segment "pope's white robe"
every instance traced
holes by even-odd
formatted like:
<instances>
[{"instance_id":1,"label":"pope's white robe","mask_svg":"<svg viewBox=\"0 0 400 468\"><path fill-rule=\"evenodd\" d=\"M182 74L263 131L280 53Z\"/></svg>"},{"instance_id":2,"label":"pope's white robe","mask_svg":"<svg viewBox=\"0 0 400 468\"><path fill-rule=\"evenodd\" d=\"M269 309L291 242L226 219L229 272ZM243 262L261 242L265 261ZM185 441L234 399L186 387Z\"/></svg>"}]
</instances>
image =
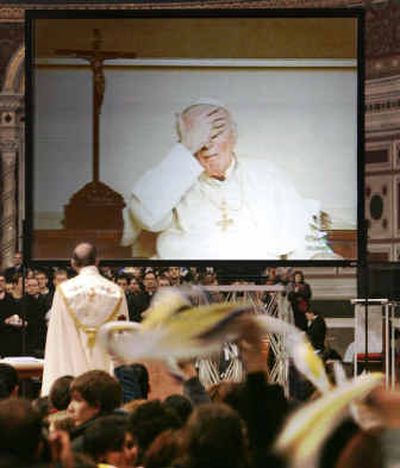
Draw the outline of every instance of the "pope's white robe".
<instances>
[{"instance_id":1,"label":"pope's white robe","mask_svg":"<svg viewBox=\"0 0 400 468\"><path fill-rule=\"evenodd\" d=\"M96 266L89 266L81 269L77 276L59 285L55 293L52 306L46 341L42 387L42 395L47 395L55 379L65 375L77 376L89 370L98 369L112 373L113 365L110 357L97 343L95 332L105 322L128 316L128 312L125 295L119 286L101 276ZM93 346L90 345L90 339L93 339Z\"/></svg>"},{"instance_id":2,"label":"pope's white robe","mask_svg":"<svg viewBox=\"0 0 400 468\"><path fill-rule=\"evenodd\" d=\"M157 240L157 257L163 259L278 259L284 256L291 259L311 259L321 250L330 251L320 240L313 224L313 216L319 216L319 203L313 200L306 200L299 195L290 180L267 160L237 158L231 166L224 181L208 177L199 163L183 145L177 144L160 163L142 175L134 186L129 206L129 214L125 212L125 230L122 245L132 245L139 232L145 230L159 233Z\"/></svg>"}]
</instances>

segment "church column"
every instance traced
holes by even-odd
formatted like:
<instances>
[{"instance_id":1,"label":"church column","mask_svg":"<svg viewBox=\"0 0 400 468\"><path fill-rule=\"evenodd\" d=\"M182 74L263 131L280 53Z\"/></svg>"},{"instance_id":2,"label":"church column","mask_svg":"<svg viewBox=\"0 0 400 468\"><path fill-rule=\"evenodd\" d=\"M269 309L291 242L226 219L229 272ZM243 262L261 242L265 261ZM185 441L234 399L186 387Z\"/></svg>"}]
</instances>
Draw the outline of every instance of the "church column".
<instances>
[{"instance_id":1,"label":"church column","mask_svg":"<svg viewBox=\"0 0 400 468\"><path fill-rule=\"evenodd\" d=\"M12 261L15 252L16 240L16 224L17 220L16 199L16 181L15 174L17 155L17 145L15 141L11 140L4 140L0 143L2 170L2 189L1 193L2 209L2 223L1 254L4 265L9 265Z\"/></svg>"}]
</instances>

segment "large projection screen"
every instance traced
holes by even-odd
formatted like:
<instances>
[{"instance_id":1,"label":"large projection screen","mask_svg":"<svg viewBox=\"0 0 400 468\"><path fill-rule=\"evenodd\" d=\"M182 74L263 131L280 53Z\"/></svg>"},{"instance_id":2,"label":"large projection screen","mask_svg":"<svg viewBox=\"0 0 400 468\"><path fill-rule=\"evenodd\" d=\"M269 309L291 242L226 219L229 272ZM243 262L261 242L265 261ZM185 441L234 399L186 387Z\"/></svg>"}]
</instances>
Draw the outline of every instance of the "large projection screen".
<instances>
[{"instance_id":1,"label":"large projection screen","mask_svg":"<svg viewBox=\"0 0 400 468\"><path fill-rule=\"evenodd\" d=\"M184 262L203 261L247 261L340 264L358 261L360 254L359 224L363 214L358 202L360 175L360 15L358 10L319 12L310 10L299 15L265 12L178 12L146 12L112 12L61 13L32 12L27 16L31 41L28 47L28 87L27 222L29 233L28 256L34 260L67 259L75 242L88 239L98 245L102 258L112 260ZM219 177L206 167L213 163L224 169ZM189 144L201 144L200 151L193 151Z\"/></svg>"}]
</instances>

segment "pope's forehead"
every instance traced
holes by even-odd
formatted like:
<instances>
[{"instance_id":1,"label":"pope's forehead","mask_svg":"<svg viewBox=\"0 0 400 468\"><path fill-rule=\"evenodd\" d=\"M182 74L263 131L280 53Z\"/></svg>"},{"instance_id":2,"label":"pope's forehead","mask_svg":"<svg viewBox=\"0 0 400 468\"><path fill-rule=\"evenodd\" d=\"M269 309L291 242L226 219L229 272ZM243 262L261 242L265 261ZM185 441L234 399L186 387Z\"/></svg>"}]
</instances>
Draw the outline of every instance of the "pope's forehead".
<instances>
[{"instance_id":1,"label":"pope's forehead","mask_svg":"<svg viewBox=\"0 0 400 468\"><path fill-rule=\"evenodd\" d=\"M224 107L210 104L196 104L186 108L183 112L184 114L193 118L195 118L218 110L223 112L226 116L229 116L229 113Z\"/></svg>"}]
</instances>

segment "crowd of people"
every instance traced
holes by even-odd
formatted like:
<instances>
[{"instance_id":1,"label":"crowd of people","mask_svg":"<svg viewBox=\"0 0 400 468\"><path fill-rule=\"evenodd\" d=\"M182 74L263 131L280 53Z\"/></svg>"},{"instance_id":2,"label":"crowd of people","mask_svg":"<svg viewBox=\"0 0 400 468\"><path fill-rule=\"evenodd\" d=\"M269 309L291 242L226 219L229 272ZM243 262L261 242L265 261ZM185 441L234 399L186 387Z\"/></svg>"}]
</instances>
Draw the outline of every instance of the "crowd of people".
<instances>
[{"instance_id":1,"label":"crowd of people","mask_svg":"<svg viewBox=\"0 0 400 468\"><path fill-rule=\"evenodd\" d=\"M223 380L206 388L199 377L198 369L192 361L178 362L181 372L180 391L160 400L148 399L151 392L151 374L144 363L120 363L114 360L110 369L95 357L96 328L84 326L79 322L92 313L101 314L94 297L98 291L105 291L115 299L115 317L141 322L159 288L192 284L209 286L228 283L227 275L213 268L171 266L160 268L141 267L103 268L98 269L95 248L83 243L74 252L72 259L73 273L69 268L33 269L22 266L22 257L17 253L14 266L0 275L0 351L3 356L31 355L45 358L44 380L48 383L42 390L42 396L30 395L30 400L22 398L17 370L8 363L0 363L0 467L60 466L66 468L99 466L161 468L227 468L290 467L290 461L275 449L276 440L288 418L300 406L319 397L316 389L290 367L290 392L270 380L268 366L272 354L265 346L265 335L250 321L245 321L236 344L244 370L244 379L240 383ZM398 413L399 395L379 389L372 394L364 408L373 424L367 431L350 416L334 430L320 448L318 467L384 467L385 460L397 460L396 439L400 425ZM326 326L323 318L312 309L311 289L302 272L283 268L268 268L258 276L258 284L284 285L284 293L292 306L295 325L306 333L316 353L326 360ZM253 283L255 278L234 278L230 274L229 283ZM65 367L71 355L79 357L79 367L72 361ZM55 334L46 344L46 329ZM65 320L76 314L67 328ZM268 305L268 298L261 295L261 301ZM82 310L77 305L80 301L86 304Z\"/></svg>"},{"instance_id":2,"label":"crowd of people","mask_svg":"<svg viewBox=\"0 0 400 468\"><path fill-rule=\"evenodd\" d=\"M222 382L207 389L201 383L191 362L180 363L184 376L181 393L170 395L162 400L149 400L150 384L148 371L143 364L132 364L124 366L133 390L128 400L124 399L121 385L117 378L102 370L91 370L77 376L66 375L54 380L49 395L31 401L18 397L20 384L16 370L9 364L0 364L0 467L84 467L205 468L234 468L289 467L287 459L274 451L274 444L286 420L296 409L295 403L286 397L281 386L269 383L265 363L265 351L259 330L249 325L244 328L239 343L246 372L245 380L241 383ZM400 423L400 394L379 389L372 394L364 406L364 411L373 423L368 430L362 428L349 416L321 446L319 464L311 466L349 468L398 466L399 452L397 448Z\"/></svg>"},{"instance_id":3,"label":"crowd of people","mask_svg":"<svg viewBox=\"0 0 400 468\"><path fill-rule=\"evenodd\" d=\"M181 267L177 266L159 267L146 267L134 266L113 268L108 266L99 268L102 276L116 283L125 293L129 314L129 320L140 322L144 311L149 307L152 298L159 288L188 285L215 286L226 284L250 284L283 285L286 289L293 311L294 323L303 330L307 331L307 322L306 311L310 309L311 290L301 271L294 271L290 268L269 268L249 277L240 277L237 273L225 275L223 269L219 270L213 267ZM54 267L22 268L22 253L16 252L14 261L14 265L0 274L0 356L31 355L37 357L43 357L47 326L54 294L58 285L76 275L75 271L68 267ZM214 294L207 297L212 300L219 296ZM269 297L264 297L266 303ZM23 285L23 275L25 280Z\"/></svg>"}]
</instances>

